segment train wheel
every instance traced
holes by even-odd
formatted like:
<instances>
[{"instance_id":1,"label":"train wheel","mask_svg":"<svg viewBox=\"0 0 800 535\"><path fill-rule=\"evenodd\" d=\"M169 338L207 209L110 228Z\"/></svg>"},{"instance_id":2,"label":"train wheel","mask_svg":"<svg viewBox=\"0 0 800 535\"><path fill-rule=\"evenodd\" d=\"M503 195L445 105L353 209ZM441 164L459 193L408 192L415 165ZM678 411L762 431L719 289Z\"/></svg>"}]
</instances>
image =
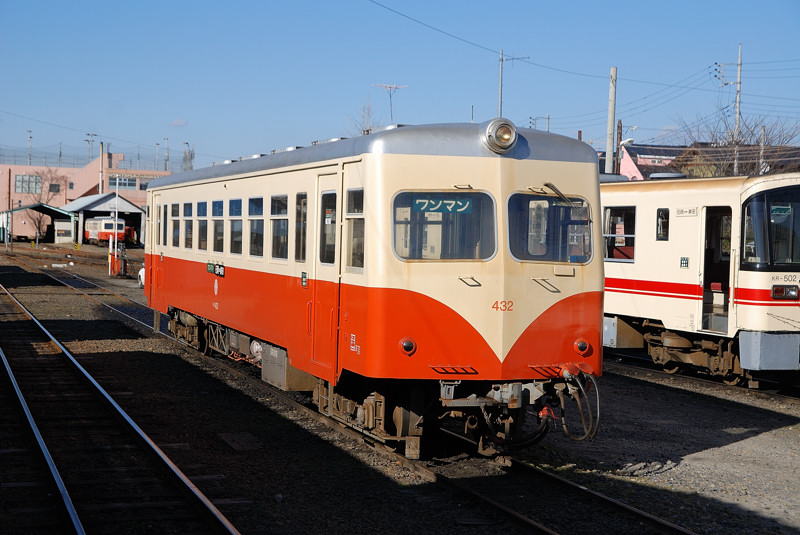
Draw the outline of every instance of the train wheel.
<instances>
[{"instance_id":1,"label":"train wheel","mask_svg":"<svg viewBox=\"0 0 800 535\"><path fill-rule=\"evenodd\" d=\"M729 386L739 386L743 384L746 380L746 378L740 375L732 374L728 374L722 378L723 383Z\"/></svg>"},{"instance_id":2,"label":"train wheel","mask_svg":"<svg viewBox=\"0 0 800 535\"><path fill-rule=\"evenodd\" d=\"M662 369L665 373L670 374L676 374L680 371L680 367L677 363L672 361L669 361L663 364Z\"/></svg>"}]
</instances>

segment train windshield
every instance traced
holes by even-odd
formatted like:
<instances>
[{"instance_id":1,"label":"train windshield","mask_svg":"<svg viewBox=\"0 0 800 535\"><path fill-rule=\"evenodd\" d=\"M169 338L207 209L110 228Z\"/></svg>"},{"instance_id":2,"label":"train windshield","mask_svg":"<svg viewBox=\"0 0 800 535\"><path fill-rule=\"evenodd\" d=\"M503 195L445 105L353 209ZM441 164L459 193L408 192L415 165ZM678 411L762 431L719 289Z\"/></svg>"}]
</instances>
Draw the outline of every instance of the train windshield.
<instances>
[{"instance_id":1,"label":"train windshield","mask_svg":"<svg viewBox=\"0 0 800 535\"><path fill-rule=\"evenodd\" d=\"M393 211L394 250L399 257L409 260L485 260L494 255L496 247L495 211L493 199L485 193L471 192L402 192L395 197Z\"/></svg>"},{"instance_id":2,"label":"train windshield","mask_svg":"<svg viewBox=\"0 0 800 535\"><path fill-rule=\"evenodd\" d=\"M576 198L569 199L539 194L525 194L520 193L510 196L508 209L509 225L509 244L511 253L517 260L580 263L588 262L592 254L590 228L589 206L584 199Z\"/></svg>"},{"instance_id":3,"label":"train windshield","mask_svg":"<svg viewBox=\"0 0 800 535\"><path fill-rule=\"evenodd\" d=\"M800 187L789 187L764 192L756 195L747 200L743 209L743 237L741 267L746 270L773 271L800 271Z\"/></svg>"}]
</instances>

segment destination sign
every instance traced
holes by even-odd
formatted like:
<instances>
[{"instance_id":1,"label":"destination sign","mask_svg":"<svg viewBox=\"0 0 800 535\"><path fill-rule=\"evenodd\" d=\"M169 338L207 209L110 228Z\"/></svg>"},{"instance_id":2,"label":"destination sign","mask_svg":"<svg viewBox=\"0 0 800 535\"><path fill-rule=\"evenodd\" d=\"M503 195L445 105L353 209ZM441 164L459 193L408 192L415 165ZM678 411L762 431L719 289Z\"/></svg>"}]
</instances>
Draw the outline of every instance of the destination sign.
<instances>
[{"instance_id":1,"label":"destination sign","mask_svg":"<svg viewBox=\"0 0 800 535\"><path fill-rule=\"evenodd\" d=\"M458 213L463 213L468 214L472 212L472 200L468 198L446 197L433 196L429 197L419 197L414 200L413 207L413 212Z\"/></svg>"}]
</instances>

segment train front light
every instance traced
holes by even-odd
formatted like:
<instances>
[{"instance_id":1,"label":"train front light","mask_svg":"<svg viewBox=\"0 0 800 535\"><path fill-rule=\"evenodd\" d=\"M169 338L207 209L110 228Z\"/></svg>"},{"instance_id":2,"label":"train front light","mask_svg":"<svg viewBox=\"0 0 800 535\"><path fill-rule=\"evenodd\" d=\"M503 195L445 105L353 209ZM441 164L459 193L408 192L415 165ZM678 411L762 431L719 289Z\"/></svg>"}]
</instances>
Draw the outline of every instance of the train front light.
<instances>
[{"instance_id":1,"label":"train front light","mask_svg":"<svg viewBox=\"0 0 800 535\"><path fill-rule=\"evenodd\" d=\"M800 292L797 285L773 285L771 291L771 295L773 299L780 300L796 300L800 299Z\"/></svg>"},{"instance_id":2,"label":"train front light","mask_svg":"<svg viewBox=\"0 0 800 535\"><path fill-rule=\"evenodd\" d=\"M489 122L482 137L483 143L492 151L498 154L503 154L511 150L514 146L517 140L517 133L515 125L509 120L502 118L496 118Z\"/></svg>"}]
</instances>

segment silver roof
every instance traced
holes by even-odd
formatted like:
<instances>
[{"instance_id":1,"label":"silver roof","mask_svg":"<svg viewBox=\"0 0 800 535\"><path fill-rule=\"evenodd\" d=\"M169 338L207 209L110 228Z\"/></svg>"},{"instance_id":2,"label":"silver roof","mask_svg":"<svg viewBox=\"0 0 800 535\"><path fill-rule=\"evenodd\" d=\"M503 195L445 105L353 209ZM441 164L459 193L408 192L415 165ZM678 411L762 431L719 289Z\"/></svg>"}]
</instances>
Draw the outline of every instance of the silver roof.
<instances>
[{"instance_id":1,"label":"silver roof","mask_svg":"<svg viewBox=\"0 0 800 535\"><path fill-rule=\"evenodd\" d=\"M518 128L518 140L510 152L500 155L489 150L480 140L489 122L480 124L464 123L405 126L386 130L359 137L333 141L257 157L253 157L157 178L149 182L148 189L247 173L368 154L449 155L453 156L506 158L524 160L572 161L597 164L597 155L594 149L583 142L563 136L530 129Z\"/></svg>"}]
</instances>

